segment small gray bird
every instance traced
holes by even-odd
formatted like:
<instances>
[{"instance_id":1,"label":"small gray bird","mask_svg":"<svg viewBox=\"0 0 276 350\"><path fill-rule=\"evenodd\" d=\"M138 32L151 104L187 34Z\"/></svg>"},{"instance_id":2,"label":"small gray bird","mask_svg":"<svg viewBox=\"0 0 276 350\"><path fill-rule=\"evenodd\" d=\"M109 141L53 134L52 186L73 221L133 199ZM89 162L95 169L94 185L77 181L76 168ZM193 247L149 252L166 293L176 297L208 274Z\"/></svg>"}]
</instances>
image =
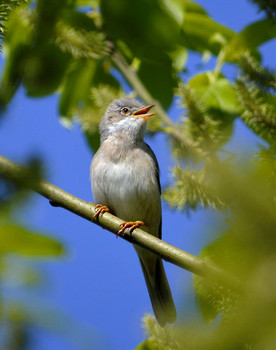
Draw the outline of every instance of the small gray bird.
<instances>
[{"instance_id":1,"label":"small gray bird","mask_svg":"<svg viewBox=\"0 0 276 350\"><path fill-rule=\"evenodd\" d=\"M135 227L144 226L144 230L153 235L161 238L161 224L162 220L161 211L159 168L155 155L151 149L143 140L146 127L146 119L154 115L147 112L154 106L144 106L135 99L128 97L124 97L115 100L109 105L100 123L101 145L94 157L91 164L91 180L94 199L98 204L95 218L101 213L108 211L126 221L118 234L122 234L128 226L131 232ZM135 246L142 268L152 305L157 320L162 327L168 322L173 323L176 319L176 312L169 285L165 273L162 260L155 255L139 247Z\"/></svg>"}]
</instances>

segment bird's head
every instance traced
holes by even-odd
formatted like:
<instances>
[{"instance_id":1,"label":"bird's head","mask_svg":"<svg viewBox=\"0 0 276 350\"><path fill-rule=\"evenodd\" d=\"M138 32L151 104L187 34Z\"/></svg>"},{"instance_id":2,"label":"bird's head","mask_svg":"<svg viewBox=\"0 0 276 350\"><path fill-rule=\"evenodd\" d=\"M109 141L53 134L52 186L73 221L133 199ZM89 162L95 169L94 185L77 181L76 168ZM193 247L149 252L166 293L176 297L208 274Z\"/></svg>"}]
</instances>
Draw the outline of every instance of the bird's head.
<instances>
[{"instance_id":1,"label":"bird's head","mask_svg":"<svg viewBox=\"0 0 276 350\"><path fill-rule=\"evenodd\" d=\"M129 97L124 97L119 99L115 99L108 107L101 121L100 126L101 139L102 141L106 139L111 135L118 135L119 138L120 135L129 136L130 138L137 139L143 138L146 126L146 120L155 114L149 112L153 105L147 106L142 105L141 103L134 99Z\"/></svg>"}]
</instances>

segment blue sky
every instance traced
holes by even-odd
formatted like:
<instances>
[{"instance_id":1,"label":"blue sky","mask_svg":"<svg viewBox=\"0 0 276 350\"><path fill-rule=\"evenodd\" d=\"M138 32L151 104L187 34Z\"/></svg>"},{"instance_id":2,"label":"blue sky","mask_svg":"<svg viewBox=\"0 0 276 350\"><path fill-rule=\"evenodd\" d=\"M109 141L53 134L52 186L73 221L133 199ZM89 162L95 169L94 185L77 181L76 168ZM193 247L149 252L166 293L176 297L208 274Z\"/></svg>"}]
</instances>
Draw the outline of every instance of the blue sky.
<instances>
[{"instance_id":1,"label":"blue sky","mask_svg":"<svg viewBox=\"0 0 276 350\"><path fill-rule=\"evenodd\" d=\"M37 264L47 277L46 282L39 290L25 292L20 291L20 297L34 307L38 303L42 303L47 311L54 314L59 311L63 314L62 323L64 330L69 330L69 336L63 337L36 327L32 331L34 336L33 349L48 350L63 350L90 349L95 342L95 349L133 349L145 336L140 322L145 312L152 312L148 295L135 251L129 244L121 239L115 239L112 234L62 209L51 207L46 199L34 194L17 220L26 226L53 235L62 241L67 249L67 257L58 261L41 261ZM37 155L42 159L47 180L67 191L87 201L92 200L89 178L89 169L92 155L78 126L70 130L65 129L58 121L57 107L58 95L37 99L26 98L24 88L20 88L10 105L7 114L0 124L0 153L15 162L22 163L30 156ZM214 213L200 210L188 216L171 210L163 202L163 238L170 243L197 256L206 243L214 239L214 235L210 230L210 222L217 222L223 226L223 220ZM204 7L214 19L236 31L240 30L246 25L262 17L250 2L242 0L223 1L215 0L202 0L197 2ZM166 262L165 267L178 311L179 319L183 319L196 312L192 283L191 274ZM159 135L153 139L148 140L158 159L161 171L161 182L162 188L171 181L169 169L173 164L168 151L165 136ZM227 149L243 148L244 155L251 152L259 141L240 122L235 125L234 136ZM274 40L261 48L265 64L275 69L275 58L276 48ZM188 63L193 74L200 59L197 55L191 54ZM172 118L181 112L177 108L172 108ZM230 75L235 74L233 68L229 67L226 73ZM75 345L82 339L82 347ZM212 68L212 60L206 68ZM4 66L1 58L0 67Z\"/></svg>"}]
</instances>

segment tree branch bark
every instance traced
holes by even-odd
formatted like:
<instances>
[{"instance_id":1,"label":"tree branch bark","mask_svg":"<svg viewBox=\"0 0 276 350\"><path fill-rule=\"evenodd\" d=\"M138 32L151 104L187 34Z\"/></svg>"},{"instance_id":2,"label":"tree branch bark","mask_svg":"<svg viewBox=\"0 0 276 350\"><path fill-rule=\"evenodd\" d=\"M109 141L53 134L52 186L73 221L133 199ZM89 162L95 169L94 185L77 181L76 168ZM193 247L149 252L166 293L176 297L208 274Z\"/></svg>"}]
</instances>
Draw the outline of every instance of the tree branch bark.
<instances>
[{"instance_id":1,"label":"tree branch bark","mask_svg":"<svg viewBox=\"0 0 276 350\"><path fill-rule=\"evenodd\" d=\"M163 259L171 263L191 272L223 284L236 290L241 290L241 283L235 278L229 275L206 259L202 259L179 249L153 236L138 228L131 233L127 231L121 238L146 249L159 256ZM0 155L0 176L5 179L18 185L36 192L48 199L55 206L62 207L81 217L90 221L95 213L95 204L91 202L87 202L76 197L66 192L52 184L42 179L34 179L32 172L28 169L17 164ZM123 221L117 217L109 213L101 214L94 223L111 232L117 234Z\"/></svg>"}]
</instances>

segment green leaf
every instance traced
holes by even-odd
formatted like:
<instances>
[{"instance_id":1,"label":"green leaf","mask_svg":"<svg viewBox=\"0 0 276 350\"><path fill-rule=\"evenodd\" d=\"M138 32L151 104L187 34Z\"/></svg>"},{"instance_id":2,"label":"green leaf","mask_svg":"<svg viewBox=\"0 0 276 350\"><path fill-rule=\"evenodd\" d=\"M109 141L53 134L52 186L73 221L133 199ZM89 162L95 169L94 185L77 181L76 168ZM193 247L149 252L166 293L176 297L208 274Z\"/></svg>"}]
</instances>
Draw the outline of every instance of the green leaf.
<instances>
[{"instance_id":1,"label":"green leaf","mask_svg":"<svg viewBox=\"0 0 276 350\"><path fill-rule=\"evenodd\" d=\"M202 7L198 4L194 2L186 0L187 1L179 0L183 5L184 7L185 13L198 13L203 15L207 15L207 13L203 7Z\"/></svg>"},{"instance_id":2,"label":"green leaf","mask_svg":"<svg viewBox=\"0 0 276 350\"><path fill-rule=\"evenodd\" d=\"M196 299L200 308L203 317L206 322L212 321L220 311L222 313L222 317L227 318L235 312L235 305L238 297L234 291L228 288L201 277L199 276L194 276L194 284L196 295ZM229 272L230 274L238 271L241 272L244 267L245 263L242 259L241 249L231 234L226 233L204 248L200 254L200 257L204 259L209 259L218 266L225 269L225 273Z\"/></svg>"},{"instance_id":3,"label":"green leaf","mask_svg":"<svg viewBox=\"0 0 276 350\"><path fill-rule=\"evenodd\" d=\"M23 84L27 90L27 95L34 97L44 96L55 92L59 88L65 73L69 60L69 56L63 53L59 48L52 44L48 43L44 43L43 45L35 46L28 51L22 65Z\"/></svg>"},{"instance_id":4,"label":"green leaf","mask_svg":"<svg viewBox=\"0 0 276 350\"><path fill-rule=\"evenodd\" d=\"M131 49L135 56L142 58L149 58L158 60L159 52L163 52L167 50L173 50L179 41L180 30L180 26L175 16L175 7L173 13L163 4L157 0L140 0L135 2L135 7L132 2L123 0L101 0L101 13L103 17L104 27L108 36L115 42L120 39L126 43Z\"/></svg>"},{"instance_id":5,"label":"green leaf","mask_svg":"<svg viewBox=\"0 0 276 350\"><path fill-rule=\"evenodd\" d=\"M189 49L202 53L206 51L209 51L215 55L218 55L223 45L221 41L214 40L218 35L223 38L224 44L228 42L232 39L235 34L232 30L216 22L209 17L205 14L194 12L189 12L185 14L182 29L180 43L181 44Z\"/></svg>"},{"instance_id":6,"label":"green leaf","mask_svg":"<svg viewBox=\"0 0 276 350\"><path fill-rule=\"evenodd\" d=\"M72 120L73 115L77 113L77 110L87 107L93 107L94 104L91 98L91 88L98 88L99 86L104 84L113 88L119 89L120 86L116 79L110 74L109 66L105 67L103 63L92 60L81 59L73 61L68 70L61 89L61 96L59 106L59 112L62 117L70 121Z\"/></svg>"},{"instance_id":7,"label":"green leaf","mask_svg":"<svg viewBox=\"0 0 276 350\"><path fill-rule=\"evenodd\" d=\"M160 348L161 347L157 346L155 342L151 339L146 339L146 340L142 342L142 343L137 346L135 350L159 350Z\"/></svg>"},{"instance_id":8,"label":"green leaf","mask_svg":"<svg viewBox=\"0 0 276 350\"><path fill-rule=\"evenodd\" d=\"M164 108L167 109L171 105L175 89L177 85L177 81L175 77L174 79L171 61L169 59L165 59L164 55L164 59L159 62L155 62L143 60L139 66L138 75L143 83L147 89L155 99L159 100Z\"/></svg>"},{"instance_id":9,"label":"green leaf","mask_svg":"<svg viewBox=\"0 0 276 350\"><path fill-rule=\"evenodd\" d=\"M208 109L214 109L219 110L225 113L232 114L239 114L240 110L240 106L238 102L236 93L235 89L227 79L221 75L218 77L214 76L213 72L209 71L207 72L201 73L194 76L188 83L189 87L194 91L195 95L200 103Z\"/></svg>"},{"instance_id":10,"label":"green leaf","mask_svg":"<svg viewBox=\"0 0 276 350\"><path fill-rule=\"evenodd\" d=\"M2 224L0 227L0 254L14 253L17 254L36 257L57 257L63 255L64 251L61 243L57 241L53 238L48 237L38 233L32 232L20 226L12 224Z\"/></svg>"},{"instance_id":11,"label":"green leaf","mask_svg":"<svg viewBox=\"0 0 276 350\"><path fill-rule=\"evenodd\" d=\"M182 46L178 46L175 50L169 53L169 55L172 60L173 64L173 68L177 71L183 71L186 65L186 64L188 57L188 52L186 48Z\"/></svg>"},{"instance_id":12,"label":"green leaf","mask_svg":"<svg viewBox=\"0 0 276 350\"><path fill-rule=\"evenodd\" d=\"M89 93L92 83L96 67L96 62L91 60L75 60L70 65L66 74L63 84L61 88L61 95L59 103L59 114L64 118L71 120L76 109L82 104L86 104L89 98Z\"/></svg>"},{"instance_id":13,"label":"green leaf","mask_svg":"<svg viewBox=\"0 0 276 350\"><path fill-rule=\"evenodd\" d=\"M0 91L0 107L4 108L12 98L18 87L21 81L23 65L24 60L31 46L33 35L31 21L27 9L23 7L12 11L10 19L6 25L7 29L7 33L5 37L5 50L7 57L2 76Z\"/></svg>"},{"instance_id":14,"label":"green leaf","mask_svg":"<svg viewBox=\"0 0 276 350\"><path fill-rule=\"evenodd\" d=\"M276 24L270 19L265 19L253 23L244 28L241 32L235 35L229 43L226 48L226 52L224 58L225 61L235 62L238 61L239 57L247 51L255 53L257 48L262 44L276 37Z\"/></svg>"},{"instance_id":15,"label":"green leaf","mask_svg":"<svg viewBox=\"0 0 276 350\"><path fill-rule=\"evenodd\" d=\"M96 8L99 6L100 2L100 0L75 0L74 3L75 6L86 6Z\"/></svg>"}]
</instances>

